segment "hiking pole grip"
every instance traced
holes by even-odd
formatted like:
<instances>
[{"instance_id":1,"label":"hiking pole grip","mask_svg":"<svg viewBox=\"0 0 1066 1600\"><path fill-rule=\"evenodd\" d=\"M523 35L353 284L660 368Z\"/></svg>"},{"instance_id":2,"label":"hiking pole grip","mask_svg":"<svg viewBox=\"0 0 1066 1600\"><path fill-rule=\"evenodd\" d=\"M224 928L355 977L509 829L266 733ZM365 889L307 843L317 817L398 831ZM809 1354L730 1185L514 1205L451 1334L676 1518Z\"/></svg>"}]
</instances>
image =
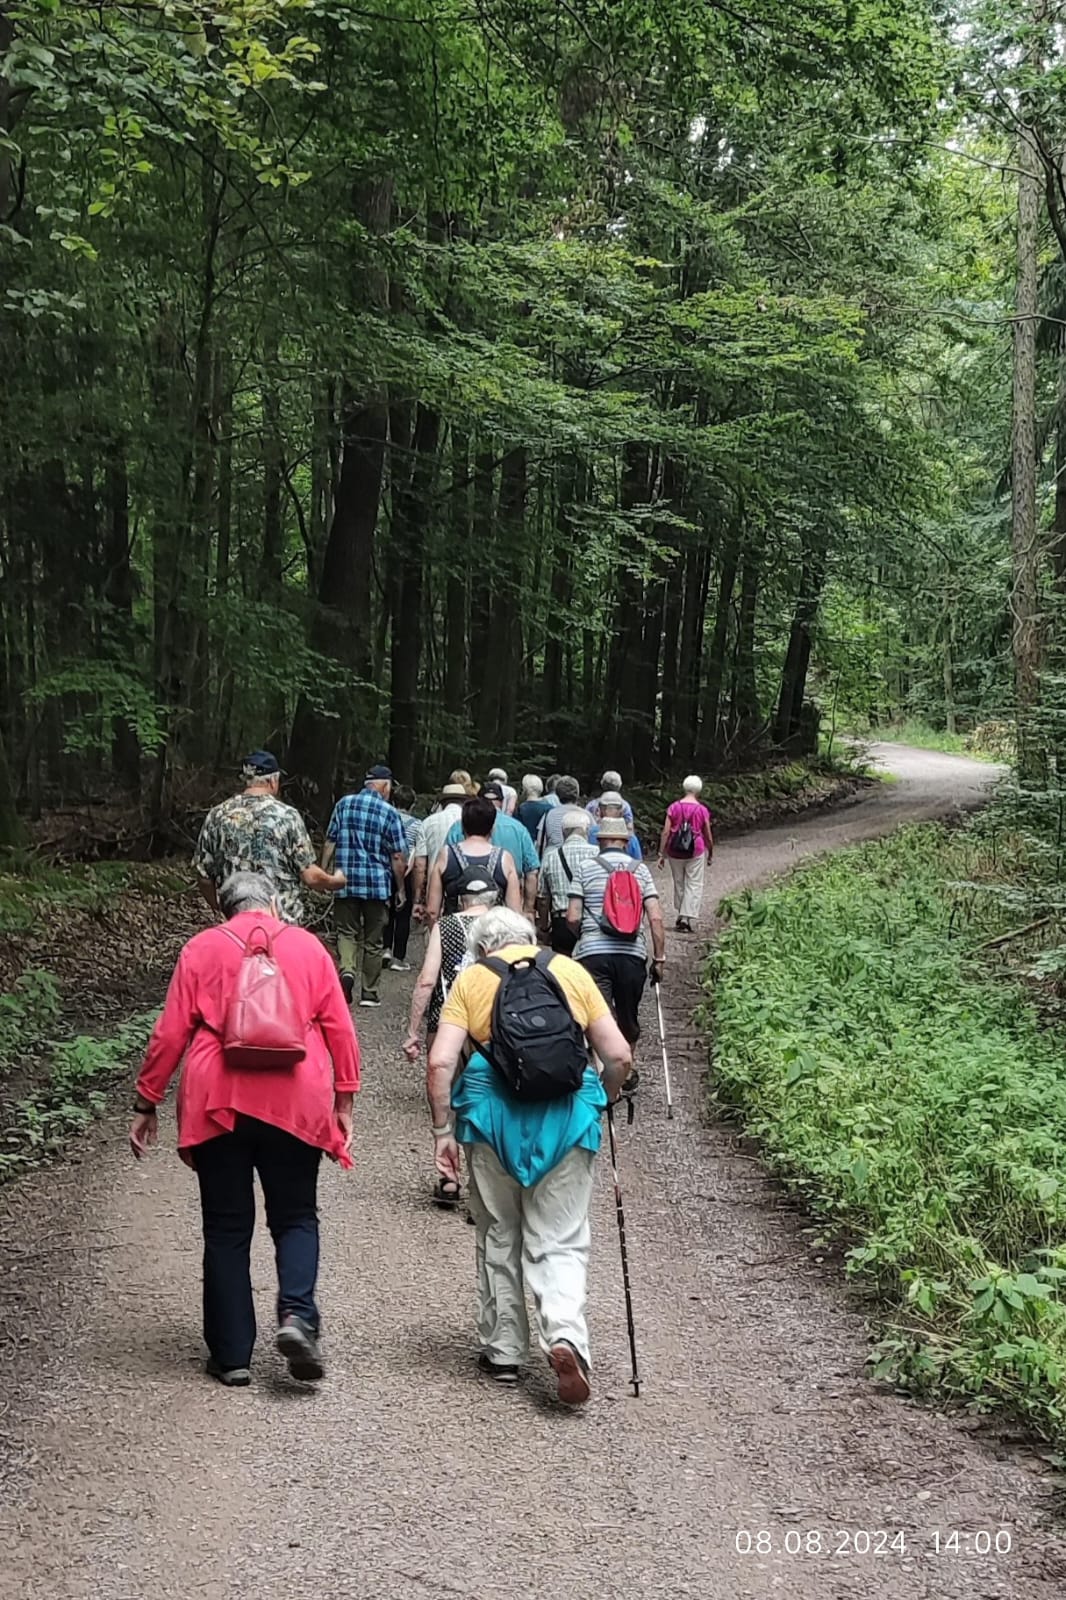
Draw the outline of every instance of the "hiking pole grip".
<instances>
[{"instance_id":1,"label":"hiking pole grip","mask_svg":"<svg viewBox=\"0 0 1066 1600\"><path fill-rule=\"evenodd\" d=\"M607 1110L609 1141L615 1196L628 1334L631 1357L631 1386L635 1399L640 1397L640 1381L637 1359L634 1322L623 1205L619 1177L613 1111L613 1105L608 1103Z\"/></svg>"}]
</instances>

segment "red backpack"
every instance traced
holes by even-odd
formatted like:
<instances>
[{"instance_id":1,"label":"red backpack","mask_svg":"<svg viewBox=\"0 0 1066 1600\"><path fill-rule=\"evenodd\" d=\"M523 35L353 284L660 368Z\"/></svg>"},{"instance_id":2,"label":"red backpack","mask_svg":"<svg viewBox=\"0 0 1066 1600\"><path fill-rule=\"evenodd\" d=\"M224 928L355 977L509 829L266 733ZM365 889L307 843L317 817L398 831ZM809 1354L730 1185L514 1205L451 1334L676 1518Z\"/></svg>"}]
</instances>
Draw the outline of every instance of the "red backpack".
<instances>
[{"instance_id":1,"label":"red backpack","mask_svg":"<svg viewBox=\"0 0 1066 1600\"><path fill-rule=\"evenodd\" d=\"M306 1056L306 1027L301 1018L290 987L274 956L274 944L285 928L272 937L266 926L254 925L246 943L228 928L223 930L242 948L243 956L226 1012L222 1032L222 1046L226 1065L233 1068L292 1068Z\"/></svg>"},{"instance_id":2,"label":"red backpack","mask_svg":"<svg viewBox=\"0 0 1066 1600\"><path fill-rule=\"evenodd\" d=\"M597 864L608 874L604 892L603 911L598 923L602 931L614 937L635 939L639 933L643 915L643 894L630 860L623 860L616 863L601 854L597 858Z\"/></svg>"}]
</instances>

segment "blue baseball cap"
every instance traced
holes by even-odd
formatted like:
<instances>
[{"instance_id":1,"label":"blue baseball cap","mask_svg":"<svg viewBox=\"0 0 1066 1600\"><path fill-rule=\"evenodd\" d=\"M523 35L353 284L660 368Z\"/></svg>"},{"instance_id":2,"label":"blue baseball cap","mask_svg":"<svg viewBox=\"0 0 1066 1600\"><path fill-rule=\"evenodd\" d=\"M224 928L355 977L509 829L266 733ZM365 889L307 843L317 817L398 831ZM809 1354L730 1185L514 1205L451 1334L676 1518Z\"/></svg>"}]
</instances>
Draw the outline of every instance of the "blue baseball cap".
<instances>
[{"instance_id":1,"label":"blue baseball cap","mask_svg":"<svg viewBox=\"0 0 1066 1600\"><path fill-rule=\"evenodd\" d=\"M386 765L382 764L378 764L373 766L367 771L364 782L393 781L393 771Z\"/></svg>"},{"instance_id":2,"label":"blue baseball cap","mask_svg":"<svg viewBox=\"0 0 1066 1600\"><path fill-rule=\"evenodd\" d=\"M258 776L265 777L280 774L281 770L278 760L271 752L261 749L252 752L243 759L241 771L243 776L248 777Z\"/></svg>"}]
</instances>

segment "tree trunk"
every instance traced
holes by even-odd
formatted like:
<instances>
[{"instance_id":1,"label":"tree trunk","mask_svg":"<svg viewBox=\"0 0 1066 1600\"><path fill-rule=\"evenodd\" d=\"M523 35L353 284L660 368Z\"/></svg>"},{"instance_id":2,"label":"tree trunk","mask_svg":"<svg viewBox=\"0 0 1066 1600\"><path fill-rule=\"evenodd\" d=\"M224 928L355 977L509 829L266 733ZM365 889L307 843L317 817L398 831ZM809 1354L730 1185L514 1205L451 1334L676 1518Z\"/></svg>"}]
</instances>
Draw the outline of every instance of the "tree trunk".
<instances>
[{"instance_id":1,"label":"tree trunk","mask_svg":"<svg viewBox=\"0 0 1066 1600\"><path fill-rule=\"evenodd\" d=\"M304 695L298 704L289 749L289 767L301 778L309 808L324 822L330 810L342 732L353 713L355 745L369 738L375 715L364 689L370 677L373 650L371 589L375 538L381 499L388 428L387 397L381 389L361 393L350 380L343 387L341 406L342 457L332 522L326 546L311 636L313 648L347 668L357 681L345 698L346 718L325 715ZM356 215L371 234L380 235L390 226L392 184L384 179L359 191L354 198ZM366 269L362 288L368 304L383 317L389 313L388 274L377 266Z\"/></svg>"},{"instance_id":2,"label":"tree trunk","mask_svg":"<svg viewBox=\"0 0 1066 1600\"><path fill-rule=\"evenodd\" d=\"M1017 149L1016 305L1013 332L1012 456L1012 517L1011 521L1013 652L1019 774L1023 781L1040 782L1046 762L1033 722L1039 700L1043 645L1040 593L1041 544L1037 506L1036 391L1037 331L1039 308L1039 238L1044 173L1031 124L1021 121ZM1030 50L1030 65L1040 72L1042 65L1039 43Z\"/></svg>"},{"instance_id":3,"label":"tree trunk","mask_svg":"<svg viewBox=\"0 0 1066 1600\"><path fill-rule=\"evenodd\" d=\"M431 498L440 432L440 416L435 410L420 405L412 442L414 469L398 484L393 496L393 557L397 580L396 602L392 620L391 661L390 765L399 779L413 783L418 731L418 690L421 659L421 629L426 541L431 515Z\"/></svg>"},{"instance_id":4,"label":"tree trunk","mask_svg":"<svg viewBox=\"0 0 1066 1600\"><path fill-rule=\"evenodd\" d=\"M455 748L465 748L468 724L467 697L467 586L466 569L470 536L469 440L465 434L453 432L451 449L451 490L449 508L449 540L445 600L445 626L446 636L444 682L444 705L449 727L454 729L456 741Z\"/></svg>"},{"instance_id":5,"label":"tree trunk","mask_svg":"<svg viewBox=\"0 0 1066 1600\"><path fill-rule=\"evenodd\" d=\"M111 612L110 626L123 659L132 664L134 657L134 581L131 558L127 472L123 446L117 441L109 452L106 467L106 489L107 511L105 530L103 598ZM111 752L113 775L131 794L138 795L140 787L140 746L136 731L126 717L116 716L113 720Z\"/></svg>"},{"instance_id":6,"label":"tree trunk","mask_svg":"<svg viewBox=\"0 0 1066 1600\"><path fill-rule=\"evenodd\" d=\"M761 570L762 542L760 537L745 548L741 569L741 590L738 614L734 667L732 715L735 735L742 747L753 744L760 729L760 719L755 662L755 630L758 592Z\"/></svg>"},{"instance_id":7,"label":"tree trunk","mask_svg":"<svg viewBox=\"0 0 1066 1600\"><path fill-rule=\"evenodd\" d=\"M820 544L804 548L799 584L784 664L774 729L774 741L784 749L792 746L801 733L802 710L812 646L812 631L816 619L826 572L827 551Z\"/></svg>"}]
</instances>

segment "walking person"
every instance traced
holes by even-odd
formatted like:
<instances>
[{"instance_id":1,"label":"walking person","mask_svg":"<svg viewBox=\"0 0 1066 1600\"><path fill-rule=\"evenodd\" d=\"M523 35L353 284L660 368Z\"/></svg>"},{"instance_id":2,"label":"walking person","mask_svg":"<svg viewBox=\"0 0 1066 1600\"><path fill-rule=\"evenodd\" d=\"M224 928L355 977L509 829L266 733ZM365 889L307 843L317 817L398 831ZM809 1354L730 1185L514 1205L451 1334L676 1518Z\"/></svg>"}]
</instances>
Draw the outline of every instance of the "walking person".
<instances>
[{"instance_id":1,"label":"walking person","mask_svg":"<svg viewBox=\"0 0 1066 1600\"><path fill-rule=\"evenodd\" d=\"M599 798L595 821L590 814L589 840L594 844L598 843L600 821L612 818L620 818L625 820L625 803L620 791L605 791ZM643 861L643 851L639 840L627 821L628 837L627 852L632 860Z\"/></svg>"},{"instance_id":2,"label":"walking person","mask_svg":"<svg viewBox=\"0 0 1066 1600\"><path fill-rule=\"evenodd\" d=\"M541 930L549 935L552 951L572 956L577 937L567 921L569 901L579 862L584 858L597 856L599 850L588 839L591 822L588 812L579 808L569 808L562 815L563 843L548 850L542 861L538 897Z\"/></svg>"},{"instance_id":3,"label":"walking person","mask_svg":"<svg viewBox=\"0 0 1066 1600\"><path fill-rule=\"evenodd\" d=\"M580 798L580 786L576 778L570 775L563 775L557 779L555 791L557 805L547 812L542 819L538 836L538 848L542 857L550 849L563 843L562 816L565 811L578 805Z\"/></svg>"},{"instance_id":4,"label":"walking person","mask_svg":"<svg viewBox=\"0 0 1066 1600\"><path fill-rule=\"evenodd\" d=\"M413 842L413 861L408 885L413 904L414 921L423 922L425 918L425 899L429 872L455 823L461 820L462 806L468 796L462 783L448 782L442 786L436 807L431 814L420 822Z\"/></svg>"},{"instance_id":5,"label":"walking person","mask_svg":"<svg viewBox=\"0 0 1066 1600\"><path fill-rule=\"evenodd\" d=\"M516 819L526 828L535 845L541 819L553 806L552 800L544 796L544 786L540 777L534 774L526 774L522 780L522 800L515 812Z\"/></svg>"},{"instance_id":6,"label":"walking person","mask_svg":"<svg viewBox=\"0 0 1066 1600\"><path fill-rule=\"evenodd\" d=\"M517 802L517 794L514 788L509 785L506 771L498 766L489 770L488 781L498 783L503 791L503 801L502 810L505 815L513 817L515 813Z\"/></svg>"},{"instance_id":7,"label":"walking person","mask_svg":"<svg viewBox=\"0 0 1066 1600\"><path fill-rule=\"evenodd\" d=\"M322 1153L351 1167L352 1103L359 1086L359 1049L348 1009L329 952L312 933L282 921L276 893L263 873L242 871L227 878L219 888L219 907L227 922L196 934L182 949L138 1077L130 1144L139 1159L158 1141L157 1110L176 1071L184 1061L177 1100L178 1151L199 1180L203 1226L203 1332L209 1355L207 1372L228 1387L246 1387L256 1334L249 1256L255 1221L254 1175L258 1172L275 1249L278 1283L276 1344L295 1378L313 1382L323 1376L315 1289L319 1262L317 1183ZM286 1067L233 1066L229 1029L232 999L247 956L261 946L283 976L303 1057Z\"/></svg>"},{"instance_id":8,"label":"walking person","mask_svg":"<svg viewBox=\"0 0 1066 1600\"><path fill-rule=\"evenodd\" d=\"M496 809L489 799L476 795L463 803L457 838L453 829L431 869L426 899L426 921L431 926L443 912L453 913L457 908L460 882L467 867L478 866L496 886L499 899L517 911L522 906L522 891L513 855L495 842Z\"/></svg>"},{"instance_id":9,"label":"walking person","mask_svg":"<svg viewBox=\"0 0 1066 1600\"><path fill-rule=\"evenodd\" d=\"M497 885L479 865L465 868L458 886L458 910L453 913L445 913L434 925L427 940L425 955L412 996L408 1032L401 1046L409 1062L416 1062L421 1051L421 1035L424 1022L427 1053L433 1045L445 1001L458 974L471 960L467 937L471 922L499 903ZM433 1198L435 1205L454 1209L460 1198L460 1185L457 1180L439 1176Z\"/></svg>"},{"instance_id":10,"label":"walking person","mask_svg":"<svg viewBox=\"0 0 1066 1600\"><path fill-rule=\"evenodd\" d=\"M639 1009L648 975L648 943L644 928L651 934L653 979L658 984L662 979L665 961L665 935L660 902L655 883L646 864L633 862L627 853L628 829L623 818L605 818L599 825L599 854L580 860L570 893L568 918L571 930L578 938L573 957L586 969L611 1007L626 1042L634 1048L640 1037ZM611 875L624 871L633 874L639 899L632 931L617 926L606 903ZM637 1074L626 1087L636 1087Z\"/></svg>"},{"instance_id":11,"label":"walking person","mask_svg":"<svg viewBox=\"0 0 1066 1600\"><path fill-rule=\"evenodd\" d=\"M318 892L333 893L345 887L343 872L328 872L315 863L314 852L305 823L297 810L279 800L281 773L276 756L265 750L255 750L244 759L240 772L244 785L242 792L216 805L208 813L201 828L193 860L201 892L213 912L218 912L218 886L236 872L257 871L267 876L277 894L281 915L286 922L302 922L301 884Z\"/></svg>"},{"instance_id":12,"label":"walking person","mask_svg":"<svg viewBox=\"0 0 1066 1600\"><path fill-rule=\"evenodd\" d=\"M602 775L600 795L598 799L592 799L588 802L587 809L595 821L599 818L601 808L609 794L612 798L617 794L622 806L622 814L632 832L634 821L632 806L621 796L622 782L620 773L614 770L608 770Z\"/></svg>"},{"instance_id":13,"label":"walking person","mask_svg":"<svg viewBox=\"0 0 1066 1600\"><path fill-rule=\"evenodd\" d=\"M405 972L411 970L406 958L410 935L413 906L411 881L416 843L421 823L410 810L415 800L415 791L407 786L396 786L392 796L392 802L403 826L405 839L406 873L402 900L394 884L383 941L384 946L383 965L395 971Z\"/></svg>"},{"instance_id":14,"label":"walking person","mask_svg":"<svg viewBox=\"0 0 1066 1600\"><path fill-rule=\"evenodd\" d=\"M539 856L524 827L513 818L506 816L503 811L503 789L498 783L485 783L480 792L481 798L491 801L496 811L491 837L492 844L509 853L516 865L520 877L522 892L522 908L531 915L536 901ZM461 829L454 825L448 836L448 843L460 843Z\"/></svg>"},{"instance_id":15,"label":"walking person","mask_svg":"<svg viewBox=\"0 0 1066 1600\"><path fill-rule=\"evenodd\" d=\"M469 1207L476 1229L480 1370L503 1385L516 1383L529 1352L526 1290L534 1301L537 1339L555 1375L561 1402L580 1406L590 1397L590 1352L586 1313L591 1200L595 1155L600 1147L604 1106L615 1099L631 1067L631 1052L590 976L566 956L540 953L529 920L500 907L473 921L468 938L475 963L459 973L445 1004L428 1063L427 1086L436 1167L444 1178L459 1182L460 1147L465 1152L469 1176ZM515 982L514 963L520 973L539 969L545 994L540 1019L548 1023L549 1049L538 1053L536 1041L493 1035L495 1002L500 985ZM517 1045L522 1059L553 1075L553 1098L523 1099L505 1081L501 1067L511 1062ZM589 1064L588 1044L604 1064L603 1082ZM460 1074L460 1062L469 1040L474 1050Z\"/></svg>"},{"instance_id":16,"label":"walking person","mask_svg":"<svg viewBox=\"0 0 1066 1600\"><path fill-rule=\"evenodd\" d=\"M693 774L684 780L682 798L672 803L667 811L659 843L658 865L661 869L668 860L673 882L673 894L676 916L675 929L691 933L701 913L706 866L713 856L714 847L711 814L700 800L703 779Z\"/></svg>"},{"instance_id":17,"label":"walking person","mask_svg":"<svg viewBox=\"0 0 1066 1600\"><path fill-rule=\"evenodd\" d=\"M354 998L357 977L361 981L360 1006L375 1007L381 1005L378 989L383 962L383 938L391 898L395 892L398 904L404 900L407 863L405 832L398 813L388 802L393 780L389 767L377 764L368 771L360 793L345 795L335 806L327 832L327 850L332 846L347 880L336 901L335 914L341 982L350 1004Z\"/></svg>"}]
</instances>

